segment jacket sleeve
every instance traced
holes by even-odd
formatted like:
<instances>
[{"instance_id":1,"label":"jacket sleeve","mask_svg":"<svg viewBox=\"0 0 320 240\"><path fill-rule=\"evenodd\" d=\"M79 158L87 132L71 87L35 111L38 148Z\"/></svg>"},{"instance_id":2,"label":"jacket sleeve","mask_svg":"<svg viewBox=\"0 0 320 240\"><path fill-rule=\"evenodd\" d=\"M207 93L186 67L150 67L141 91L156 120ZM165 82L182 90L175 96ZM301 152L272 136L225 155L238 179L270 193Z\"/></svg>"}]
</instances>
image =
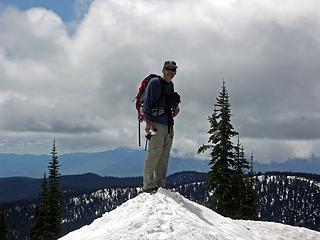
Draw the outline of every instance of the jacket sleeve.
<instances>
[{"instance_id":1,"label":"jacket sleeve","mask_svg":"<svg viewBox=\"0 0 320 240\"><path fill-rule=\"evenodd\" d=\"M146 91L144 97L143 110L144 118L149 121L153 122L154 120L152 114L152 109L156 100L160 98L161 85L159 80L158 78L154 78L152 79L151 79L147 86Z\"/></svg>"}]
</instances>

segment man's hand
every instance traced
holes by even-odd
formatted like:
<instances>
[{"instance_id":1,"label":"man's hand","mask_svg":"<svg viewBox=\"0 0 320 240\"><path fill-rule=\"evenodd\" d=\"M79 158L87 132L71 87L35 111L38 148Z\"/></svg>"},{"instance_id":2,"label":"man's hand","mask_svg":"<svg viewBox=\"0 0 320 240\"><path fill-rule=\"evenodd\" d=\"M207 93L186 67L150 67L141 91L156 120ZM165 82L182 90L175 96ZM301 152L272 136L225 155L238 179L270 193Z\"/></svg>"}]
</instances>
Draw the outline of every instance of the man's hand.
<instances>
[{"instance_id":1,"label":"man's hand","mask_svg":"<svg viewBox=\"0 0 320 240\"><path fill-rule=\"evenodd\" d=\"M146 121L146 125L145 130L148 134L151 128L152 130L153 128L153 123L149 121Z\"/></svg>"},{"instance_id":2,"label":"man's hand","mask_svg":"<svg viewBox=\"0 0 320 240\"><path fill-rule=\"evenodd\" d=\"M178 105L173 111L172 114L173 117L176 117L180 111L180 109Z\"/></svg>"}]
</instances>

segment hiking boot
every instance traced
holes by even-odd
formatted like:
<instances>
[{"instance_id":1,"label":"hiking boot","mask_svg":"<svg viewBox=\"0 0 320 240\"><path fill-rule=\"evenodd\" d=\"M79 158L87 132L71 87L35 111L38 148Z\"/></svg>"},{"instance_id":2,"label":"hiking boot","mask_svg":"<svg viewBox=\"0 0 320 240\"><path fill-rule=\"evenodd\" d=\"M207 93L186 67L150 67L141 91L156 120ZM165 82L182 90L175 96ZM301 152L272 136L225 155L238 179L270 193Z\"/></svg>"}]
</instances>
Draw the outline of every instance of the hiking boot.
<instances>
[{"instance_id":1,"label":"hiking boot","mask_svg":"<svg viewBox=\"0 0 320 240\"><path fill-rule=\"evenodd\" d=\"M151 188L147 189L145 189L141 190L145 193L148 193L153 194L157 192L158 188Z\"/></svg>"},{"instance_id":2,"label":"hiking boot","mask_svg":"<svg viewBox=\"0 0 320 240\"><path fill-rule=\"evenodd\" d=\"M174 188L170 188L166 186L162 186L159 188L161 188L168 191L173 192L178 192L178 190Z\"/></svg>"}]
</instances>

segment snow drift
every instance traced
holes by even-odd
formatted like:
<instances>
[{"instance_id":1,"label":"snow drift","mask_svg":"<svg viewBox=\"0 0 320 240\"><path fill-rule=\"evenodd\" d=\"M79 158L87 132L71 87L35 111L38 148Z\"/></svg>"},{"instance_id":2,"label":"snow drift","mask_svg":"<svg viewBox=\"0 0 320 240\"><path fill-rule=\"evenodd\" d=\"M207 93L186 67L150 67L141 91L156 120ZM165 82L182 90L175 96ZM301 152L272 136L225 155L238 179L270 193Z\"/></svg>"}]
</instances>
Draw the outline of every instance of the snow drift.
<instances>
[{"instance_id":1,"label":"snow drift","mask_svg":"<svg viewBox=\"0 0 320 240\"><path fill-rule=\"evenodd\" d=\"M237 220L226 218L205 207L191 201L181 196L180 194L163 189L159 189L157 193L153 195L143 193L125 203L109 213L104 214L101 218L97 219L91 224L83 227L59 239L62 240L166 240L241 240L289 240L313 240L320 239L320 233L303 228L288 226L283 224L266 222Z\"/></svg>"}]
</instances>

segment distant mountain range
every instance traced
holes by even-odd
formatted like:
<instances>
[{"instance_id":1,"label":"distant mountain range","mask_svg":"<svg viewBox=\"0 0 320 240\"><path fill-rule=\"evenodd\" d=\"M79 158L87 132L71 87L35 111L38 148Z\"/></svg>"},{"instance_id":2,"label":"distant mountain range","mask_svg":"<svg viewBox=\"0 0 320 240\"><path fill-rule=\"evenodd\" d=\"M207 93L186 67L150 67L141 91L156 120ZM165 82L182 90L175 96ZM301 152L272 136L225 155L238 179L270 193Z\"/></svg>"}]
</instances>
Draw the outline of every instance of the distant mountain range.
<instances>
[{"instance_id":1,"label":"distant mountain range","mask_svg":"<svg viewBox=\"0 0 320 240\"><path fill-rule=\"evenodd\" d=\"M146 152L141 150L133 150L121 148L104 152L90 153L78 153L58 155L59 162L61 166L59 171L63 175L68 175L88 173L88 172L97 174L103 176L126 177L133 176L142 176ZM0 177L6 177L19 176L37 178L42 178L47 168L51 155L28 155L6 154L0 154ZM207 172L209 168L207 161L190 158L172 157L169 164L168 174L177 172L193 170L194 171Z\"/></svg>"},{"instance_id":2,"label":"distant mountain range","mask_svg":"<svg viewBox=\"0 0 320 240\"><path fill-rule=\"evenodd\" d=\"M124 178L114 177L104 177L91 173L85 173L87 174L61 176L60 181L61 189L65 192L74 191L91 191L106 188L112 188L133 187L142 186L143 177L128 177ZM22 177L11 177L7 178L0 178L0 202L6 202L17 201L27 199L37 198L40 192L41 188L42 179L38 179ZM207 173L200 173L192 171L187 172L183 172L183 174L177 173L168 176L167 180L167 184L172 185L180 184L181 182L185 183L190 182L204 181L207 177Z\"/></svg>"},{"instance_id":3,"label":"distant mountain range","mask_svg":"<svg viewBox=\"0 0 320 240\"><path fill-rule=\"evenodd\" d=\"M63 191L92 190L107 187L121 187L126 186L126 187L141 185L142 181L142 177L130 177L126 178L108 177L102 177L96 174L88 173L86 174L61 176L60 185ZM10 177L8 178L0 178L0 202L18 201L23 199L36 198L39 194L41 189L42 179L38 178L16 177Z\"/></svg>"},{"instance_id":4,"label":"distant mountain range","mask_svg":"<svg viewBox=\"0 0 320 240\"><path fill-rule=\"evenodd\" d=\"M103 176L126 177L143 175L143 168L146 152L141 150L133 150L122 148L113 150L94 153L78 153L58 155L61 167L60 171L62 175L84 174L89 172ZM48 163L51 157L50 155L28 155L6 154L0 154L0 177L8 177L19 176L37 178L41 178L46 171ZM320 173L320 158L313 157L307 160L303 159L290 159L285 162L281 163L262 164L257 162L255 165L256 172L275 171L287 171L313 173ZM191 171L206 172L209 170L208 161L192 158L172 157L169 164L168 174L184 171Z\"/></svg>"}]
</instances>

